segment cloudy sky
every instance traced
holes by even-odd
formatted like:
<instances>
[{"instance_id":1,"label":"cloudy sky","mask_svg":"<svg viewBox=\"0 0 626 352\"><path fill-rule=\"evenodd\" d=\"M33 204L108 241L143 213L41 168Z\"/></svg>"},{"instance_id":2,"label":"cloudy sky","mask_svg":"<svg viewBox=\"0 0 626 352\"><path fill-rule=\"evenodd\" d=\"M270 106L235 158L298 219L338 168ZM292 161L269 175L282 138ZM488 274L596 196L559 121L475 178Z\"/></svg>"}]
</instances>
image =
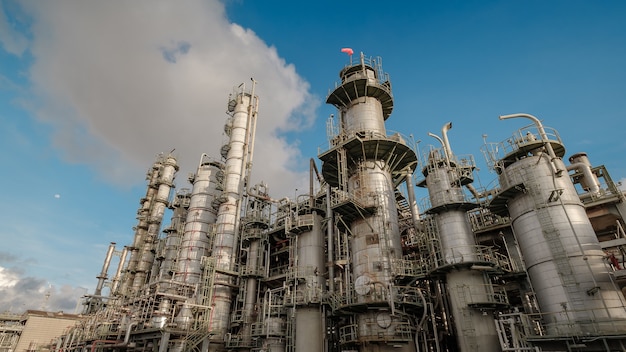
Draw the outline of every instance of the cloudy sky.
<instances>
[{"instance_id":1,"label":"cloudy sky","mask_svg":"<svg viewBox=\"0 0 626 352\"><path fill-rule=\"evenodd\" d=\"M119 249L132 241L136 210L145 191L145 173L158 153L174 150L181 167L177 177L177 188L189 187L186 174L194 171L202 152L218 158L223 135L227 98L233 87L256 80L260 104L252 181L266 181L274 197L294 194L306 187L308 161L326 147L326 119L335 111L323 101L348 59L339 49L349 47L368 56L382 56L383 70L390 74L396 105L387 126L428 144L436 144L427 132L439 133L446 121L454 122L448 137L456 154L473 154L481 168L478 179L484 187L493 186L493 176L484 164L480 149L484 139L501 142L529 121L498 121L498 115L522 112L533 114L561 133L569 155L585 150L594 165L605 164L615 181L626 177L626 168L621 157L626 151L623 133L626 127L626 3L619 1L417 1L387 5L378 1L316 1L307 4L274 0L172 1L4 1L0 1L0 138L3 187L0 206L0 310L44 309L74 311L78 297L94 288L109 242L116 242Z\"/></svg>"}]
</instances>

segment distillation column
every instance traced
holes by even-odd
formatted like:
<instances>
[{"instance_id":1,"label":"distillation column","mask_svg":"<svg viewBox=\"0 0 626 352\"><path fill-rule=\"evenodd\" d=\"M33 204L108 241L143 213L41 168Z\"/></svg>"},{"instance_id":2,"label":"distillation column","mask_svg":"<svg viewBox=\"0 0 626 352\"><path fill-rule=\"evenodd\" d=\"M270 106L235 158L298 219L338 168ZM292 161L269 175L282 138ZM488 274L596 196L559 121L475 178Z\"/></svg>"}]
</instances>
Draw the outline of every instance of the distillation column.
<instances>
[{"instance_id":1,"label":"distillation column","mask_svg":"<svg viewBox=\"0 0 626 352\"><path fill-rule=\"evenodd\" d=\"M324 340L323 318L320 313L320 305L324 280L325 259L324 254L324 232L322 228L322 214L320 209L315 209L313 195L306 195L306 202L299 202L297 212L294 223L290 226L289 231L296 244L296 251L295 266L290 269L289 281L286 285L292 285L295 333L294 351L315 352L324 350Z\"/></svg>"},{"instance_id":2,"label":"distillation column","mask_svg":"<svg viewBox=\"0 0 626 352\"><path fill-rule=\"evenodd\" d=\"M201 263L202 257L209 255L211 237L214 233L213 225L217 217L217 209L215 201L220 193L218 189L223 177L222 164L203 154L196 173L189 178L192 183L192 190L184 228L184 234L181 242L180 253L177 259L177 268L175 276L175 280L192 286L198 283L203 270Z\"/></svg>"},{"instance_id":3,"label":"distillation column","mask_svg":"<svg viewBox=\"0 0 626 352\"><path fill-rule=\"evenodd\" d=\"M367 59L361 54L359 60L344 68L340 73L341 83L328 95L327 102L337 107L340 115L340 133L332 139L333 148L320 156L324 178L331 186L339 188L341 194L347 193L349 198L340 203L353 205L333 209L349 221L349 231L353 237L350 244L351 258L351 290L347 292L348 308L354 312L352 325L340 327L344 341L348 340L362 351L411 351L412 338L397 333L409 324L406 317L390 314L394 311L393 292L394 279L391 262L402 257L402 250L395 196L394 175L408 167L413 167L416 160L415 154L398 135L390 137L386 135L385 122L393 108L391 85L386 74L382 72L380 57L376 60ZM376 306L378 310L362 309L369 306Z\"/></svg>"},{"instance_id":4,"label":"distillation column","mask_svg":"<svg viewBox=\"0 0 626 352\"><path fill-rule=\"evenodd\" d=\"M122 278L122 282L118 292L121 296L127 297L131 295L130 291L135 279L135 275L139 266L139 262L142 254L141 250L144 245L150 223L150 214L156 202L156 197L159 187L159 179L162 166L162 155L159 155L151 168L148 172L146 176L148 183L146 194L140 201L141 206L137 212L138 223L135 228L135 233L132 245L127 248L130 253L130 257Z\"/></svg>"},{"instance_id":5,"label":"distillation column","mask_svg":"<svg viewBox=\"0 0 626 352\"><path fill-rule=\"evenodd\" d=\"M231 320L232 324L241 324L241 330L238 335L231 338L232 344L243 347L258 347L252 340L253 324L257 323L257 318L259 314L258 290L259 280L265 277L267 260L266 256L267 248L267 236L264 232L268 227L271 220L271 205L266 184L257 184L248 191L249 196L246 203L245 214L242 220L241 243L242 257L241 268L242 288L240 294L243 300L243 306L240 314L234 313Z\"/></svg>"},{"instance_id":6,"label":"distillation column","mask_svg":"<svg viewBox=\"0 0 626 352\"><path fill-rule=\"evenodd\" d=\"M494 212L508 212L512 223L540 309L544 314L547 335L558 336L577 334L593 336L623 332L626 327L626 310L623 296L610 277L608 264L583 206L562 160L565 150L556 130L544 128L535 116L524 114L500 116L504 119L519 117L531 119L534 124L520 129L511 137L497 145L499 150L506 154L501 158L491 155L492 165L497 173L502 190L490 205Z\"/></svg>"},{"instance_id":7,"label":"distillation column","mask_svg":"<svg viewBox=\"0 0 626 352\"><path fill-rule=\"evenodd\" d=\"M155 258L155 250L165 210L169 202L170 191L173 186L173 181L178 168L176 160L171 154L167 156L161 156L161 162L158 179L156 183L157 190L148 220L148 227L145 235L143 239L144 242L141 248L137 267L132 286L132 292L136 294L141 291L143 285L147 283L147 278L153 265Z\"/></svg>"},{"instance_id":8,"label":"distillation column","mask_svg":"<svg viewBox=\"0 0 626 352\"><path fill-rule=\"evenodd\" d=\"M106 281L108 277L108 272L111 260L113 255L115 251L116 242L111 242L107 251L106 255L101 272L97 277L98 281L93 295L86 295L86 301L83 303L84 307L83 314L90 314L94 313L102 308L103 304L102 295L102 291L104 287Z\"/></svg>"},{"instance_id":9,"label":"distillation column","mask_svg":"<svg viewBox=\"0 0 626 352\"><path fill-rule=\"evenodd\" d=\"M492 263L485 262L485 251L476 245L467 214L468 210L478 206L466 200L463 187L472 184L475 165L472 158L458 158L452 153L447 137L447 132L453 124L449 123L442 128L443 139L429 133L429 135L438 139L444 146L440 149L433 149L428 152L426 165L423 170L432 207L425 212L434 216L436 228L430 235L439 241L439 249L432 270L433 276L444 275L451 305L451 316L454 320L459 350L465 352L490 351L495 352L500 351L498 338L492 315L486 313L487 307L492 308L494 304L505 303L493 299L493 289L485 270L493 270Z\"/></svg>"},{"instance_id":10,"label":"distillation column","mask_svg":"<svg viewBox=\"0 0 626 352\"><path fill-rule=\"evenodd\" d=\"M250 143L254 140L253 127L255 123L258 106L258 99L254 94L255 87L253 82L252 93L247 93L241 84L240 90L230 97L227 111L232 114L228 122L228 133L231 137L223 150L226 152L223 190L220 201L216 223L216 232L213 242L212 256L215 260L216 273L214 280L210 329L215 335L211 345L218 345L224 342L229 325L232 296L232 287L236 284L235 279L238 274L234 266L238 252L238 233L244 186L244 176L249 166L252 147Z\"/></svg>"},{"instance_id":11,"label":"distillation column","mask_svg":"<svg viewBox=\"0 0 626 352\"><path fill-rule=\"evenodd\" d=\"M159 269L158 278L164 285L172 279L176 268L175 266L184 233L185 220L187 216L190 203L191 193L189 189L183 188L177 192L169 206L172 211L171 221L169 226L162 231L166 234L162 251L159 257L162 261Z\"/></svg>"}]
</instances>

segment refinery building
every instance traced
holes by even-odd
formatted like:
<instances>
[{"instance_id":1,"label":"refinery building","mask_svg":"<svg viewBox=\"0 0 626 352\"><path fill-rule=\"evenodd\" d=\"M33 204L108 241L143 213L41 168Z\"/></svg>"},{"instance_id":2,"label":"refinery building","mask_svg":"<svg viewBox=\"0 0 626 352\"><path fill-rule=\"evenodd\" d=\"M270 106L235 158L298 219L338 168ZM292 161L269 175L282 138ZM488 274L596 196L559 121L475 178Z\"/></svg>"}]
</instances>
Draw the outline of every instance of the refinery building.
<instances>
[{"instance_id":1,"label":"refinery building","mask_svg":"<svg viewBox=\"0 0 626 352\"><path fill-rule=\"evenodd\" d=\"M350 54L350 63L339 71L340 80L330 91L325 101L337 109L327 122L328 146L310 161L309 189L293 199L271 197L271 184L251 184L258 105L254 82L238 86L228 97L224 128L228 141L221 149L202 154L194 174L180 176L175 155L161 153L148 171L146 194L140 201L134 233L125 244L110 243L94 293L86 296L80 320L42 348L57 352L113 351L144 352L224 351L243 352L471 352L626 351L625 197L603 165L593 165L593 156L581 152L566 156L566 144L555 129L545 125L551 118L523 113L500 116L500 125L513 118L528 123L495 142L485 142L480 153L497 177L497 185L487 189L475 185L475 156L455 154L448 137L453 124L442 121L442 130L427 134L433 138L436 146L419 149L408 137L387 131L385 121L392 116L394 102L390 77L382 69L381 58ZM428 190L428 200L416 199L415 186Z\"/></svg>"}]
</instances>

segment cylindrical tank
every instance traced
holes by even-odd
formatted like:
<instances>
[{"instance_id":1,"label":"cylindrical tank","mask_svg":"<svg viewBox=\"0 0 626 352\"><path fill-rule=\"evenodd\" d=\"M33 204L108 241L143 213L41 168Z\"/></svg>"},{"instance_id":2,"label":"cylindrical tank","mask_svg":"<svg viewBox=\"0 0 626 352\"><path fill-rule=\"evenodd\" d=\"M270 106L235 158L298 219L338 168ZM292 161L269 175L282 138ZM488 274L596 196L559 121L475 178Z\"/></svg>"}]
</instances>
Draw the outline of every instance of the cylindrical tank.
<instances>
[{"instance_id":1,"label":"cylindrical tank","mask_svg":"<svg viewBox=\"0 0 626 352\"><path fill-rule=\"evenodd\" d=\"M162 158L161 167L159 171L159 177L157 181L157 190L148 221L148 228L144 237L139 256L138 264L136 268L136 273L131 288L134 293L139 292L147 281L155 259L155 248L160 230L163 217L169 201L170 192L173 185L175 174L178 169L177 161L171 154Z\"/></svg>"},{"instance_id":2,"label":"cylindrical tank","mask_svg":"<svg viewBox=\"0 0 626 352\"><path fill-rule=\"evenodd\" d=\"M445 273L445 281L450 304L450 314L453 318L459 350L465 352L476 351L495 352L500 351L497 332L491 315L477 308L488 307L494 300L488 295L494 291L489 279L484 272L472 269L474 264L478 262L479 254L467 213L475 205L466 201L461 179L462 172L454 161L445 133L451 124L444 126L444 139L439 138L443 143L442 149L434 149L429 152L427 162L423 172L426 177L426 183L432 208L425 211L434 215L436 225L436 233L432 234L439 242L439 254L437 260L433 263L435 272Z\"/></svg>"},{"instance_id":3,"label":"cylindrical tank","mask_svg":"<svg viewBox=\"0 0 626 352\"><path fill-rule=\"evenodd\" d=\"M310 214L303 215L312 218L312 226L310 231L305 231L297 235L297 279L301 281L296 288L296 303L300 303L295 311L295 324L296 330L295 351L312 352L323 351L324 334L323 327L323 320L320 314L320 305L324 280L325 263L324 256L324 233L322 229L322 216L314 211Z\"/></svg>"},{"instance_id":4,"label":"cylindrical tank","mask_svg":"<svg viewBox=\"0 0 626 352\"><path fill-rule=\"evenodd\" d=\"M225 163L223 192L220 198L221 203L219 207L216 223L216 233L213 242L212 257L216 259L216 269L224 271L233 271L237 252L237 233L243 188L243 178L247 162L251 137L249 133L250 119L257 111L252 111L255 106L255 97L249 93L241 92L231 99L236 103L232 107L232 116L230 127L230 136ZM215 339L224 339L230 320L230 307L232 299L232 287L234 283L234 276L220 273L215 273L212 303L213 305L211 327L215 333Z\"/></svg>"},{"instance_id":5,"label":"cylindrical tank","mask_svg":"<svg viewBox=\"0 0 626 352\"><path fill-rule=\"evenodd\" d=\"M202 257L209 255L211 230L216 218L217 211L213 203L219 194L218 187L220 183L223 165L203 155L196 173L192 179L193 186L189 203L189 207L184 228L184 233L180 247L180 252L177 262L175 280L189 284L194 284L198 282L203 270L201 264Z\"/></svg>"},{"instance_id":6,"label":"cylindrical tank","mask_svg":"<svg viewBox=\"0 0 626 352\"><path fill-rule=\"evenodd\" d=\"M166 234L165 242L162 255L163 259L160 268L160 272L159 277L163 282L171 280L176 269L174 266L176 262L180 248L184 231L184 224L187 217L191 194L189 189L184 188L178 191L169 207L173 210L171 218L170 226L164 230Z\"/></svg>"},{"instance_id":7,"label":"cylindrical tank","mask_svg":"<svg viewBox=\"0 0 626 352\"><path fill-rule=\"evenodd\" d=\"M565 170L562 160L557 158L551 161L546 153L537 153L520 159L508 166L500 176L500 183L506 185L524 184L526 191L517 193L507 204L512 223L541 311L547 314L546 320L550 334L568 334L568 324L577 323L576 329L591 333L596 333L599 325L601 330L604 323L626 325L626 314L623 298L609 276L609 269L602 250L582 204L568 175L556 175L554 170Z\"/></svg>"},{"instance_id":8,"label":"cylindrical tank","mask_svg":"<svg viewBox=\"0 0 626 352\"><path fill-rule=\"evenodd\" d=\"M134 229L135 231L132 245L128 247L129 259L123 275L121 278L121 286L118 292L123 296L127 296L131 293L130 290L134 280L135 275L140 258L140 251L144 243L149 224L150 212L153 206L158 188L158 180L160 172L162 166L161 161L161 157L159 156L147 173L146 177L148 184L145 196L140 200L140 207L137 212L137 218L138 222Z\"/></svg>"}]
</instances>

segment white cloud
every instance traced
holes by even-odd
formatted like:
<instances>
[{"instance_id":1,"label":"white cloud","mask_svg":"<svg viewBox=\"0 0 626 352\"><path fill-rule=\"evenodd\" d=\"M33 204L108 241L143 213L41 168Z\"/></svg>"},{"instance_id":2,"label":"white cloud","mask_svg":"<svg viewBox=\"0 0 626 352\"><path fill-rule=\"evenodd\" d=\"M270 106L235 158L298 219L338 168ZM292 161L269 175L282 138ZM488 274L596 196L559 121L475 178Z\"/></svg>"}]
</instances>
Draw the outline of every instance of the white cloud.
<instances>
[{"instance_id":1,"label":"white cloud","mask_svg":"<svg viewBox=\"0 0 626 352\"><path fill-rule=\"evenodd\" d=\"M21 313L25 310L30 309L44 309L52 311L63 311L72 313L76 312L80 298L86 293L84 288L76 287L65 285L58 288L50 283L45 279L26 276L23 271L17 268L4 267L0 266L0 312L9 311L16 313ZM0 260L7 261L14 261L7 252L0 252Z\"/></svg>"},{"instance_id":2,"label":"white cloud","mask_svg":"<svg viewBox=\"0 0 626 352\"><path fill-rule=\"evenodd\" d=\"M278 54L276 49L267 45L252 31L227 21L222 3L215 1L188 1L183 3L145 1L123 2L80 2L70 1L44 2L25 2L25 11L33 18L31 52L35 61L30 71L30 78L39 100L34 111L38 118L54 126L54 144L64 151L67 161L91 164L105 179L124 184L143 182L143 171L152 163L156 154L174 149L181 165L180 184L184 184L186 173L195 171L197 161L203 152L216 157L224 140L223 131L228 94L242 82L249 86L252 78L259 82L256 91L260 98L254 165L264 165L253 170L253 181L271 180L270 188L278 196L291 193L303 177L293 162L300 157L298 149L280 136L281 132L294 131L310 125L318 101L308 93L309 85Z\"/></svg>"},{"instance_id":3,"label":"white cloud","mask_svg":"<svg viewBox=\"0 0 626 352\"><path fill-rule=\"evenodd\" d=\"M86 293L84 288L67 286L62 286L58 288L50 284L44 279L25 276L22 277L20 273L6 268L0 268L0 301L0 312L10 311L16 313L21 313L26 310L31 309L40 309L52 311L62 311L72 313L76 313L79 308L79 304L81 297ZM8 285L4 285L6 278L9 278Z\"/></svg>"},{"instance_id":4,"label":"white cloud","mask_svg":"<svg viewBox=\"0 0 626 352\"><path fill-rule=\"evenodd\" d=\"M12 287L16 285L19 280L19 276L15 273L8 270L2 267L0 267L0 290L3 289Z\"/></svg>"},{"instance_id":5,"label":"white cloud","mask_svg":"<svg viewBox=\"0 0 626 352\"><path fill-rule=\"evenodd\" d=\"M251 30L229 22L219 1L188 1L181 3L161 1L105 2L80 2L59 0L54 2L20 1L24 17L33 21L28 31L30 40L11 27L3 11L0 15L0 41L6 51L20 56L28 49L33 61L27 74L31 87L21 87L0 75L0 85L18 92L20 105L52 128L52 142L62 151L66 161L90 165L103 179L126 186L144 182L144 173L154 160L154 155L175 149L181 168L177 180L178 188L187 187L186 174L194 171L202 153L217 157L225 137L223 133L228 94L242 82L249 86L253 77L258 83L256 90L260 100L252 182L267 181L275 199L292 193L295 188L303 189L308 179L296 166L306 167L297 146L286 139L282 133L301 130L311 125L319 100L309 94L309 85L297 73L294 66L285 62L274 47L270 47ZM73 311L77 301L85 292L85 288L50 283L38 275L28 274L31 268L0 252L3 263L0 272L0 310L47 309ZM18 229L14 233L35 233L42 239L47 232ZM41 249L34 240L28 247L32 253ZM52 197L61 198L60 192Z\"/></svg>"}]
</instances>

